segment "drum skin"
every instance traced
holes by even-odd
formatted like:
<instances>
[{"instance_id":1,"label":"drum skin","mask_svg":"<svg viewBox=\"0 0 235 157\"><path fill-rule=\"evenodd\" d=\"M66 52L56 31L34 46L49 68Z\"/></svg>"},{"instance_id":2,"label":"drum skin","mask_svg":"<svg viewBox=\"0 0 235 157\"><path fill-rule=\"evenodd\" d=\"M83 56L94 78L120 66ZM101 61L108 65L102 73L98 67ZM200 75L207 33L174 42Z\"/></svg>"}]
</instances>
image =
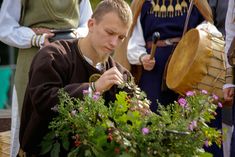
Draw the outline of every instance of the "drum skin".
<instances>
[{"instance_id":1,"label":"drum skin","mask_svg":"<svg viewBox=\"0 0 235 157\"><path fill-rule=\"evenodd\" d=\"M169 62L167 70L166 83L169 88L182 95L185 95L186 92L194 90L195 91L207 90L210 94L214 94L223 99L223 95L222 88L225 83L225 77L226 71L225 64L224 43L224 39L216 37L209 33L203 30L196 29L192 29L188 31L178 44Z\"/></svg>"}]
</instances>

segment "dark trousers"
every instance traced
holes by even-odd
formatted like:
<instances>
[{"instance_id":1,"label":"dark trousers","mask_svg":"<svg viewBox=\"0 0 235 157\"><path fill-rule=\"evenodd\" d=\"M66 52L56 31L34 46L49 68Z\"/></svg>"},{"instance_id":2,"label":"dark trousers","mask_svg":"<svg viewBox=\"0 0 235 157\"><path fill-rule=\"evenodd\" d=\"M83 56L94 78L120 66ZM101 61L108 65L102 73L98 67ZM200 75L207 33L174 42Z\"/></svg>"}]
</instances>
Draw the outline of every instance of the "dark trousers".
<instances>
[{"instance_id":1,"label":"dark trousers","mask_svg":"<svg viewBox=\"0 0 235 157\"><path fill-rule=\"evenodd\" d=\"M231 157L235 157L235 129L233 129L233 132L231 142L230 156ZM235 106L233 103L233 124L235 127Z\"/></svg>"}]
</instances>

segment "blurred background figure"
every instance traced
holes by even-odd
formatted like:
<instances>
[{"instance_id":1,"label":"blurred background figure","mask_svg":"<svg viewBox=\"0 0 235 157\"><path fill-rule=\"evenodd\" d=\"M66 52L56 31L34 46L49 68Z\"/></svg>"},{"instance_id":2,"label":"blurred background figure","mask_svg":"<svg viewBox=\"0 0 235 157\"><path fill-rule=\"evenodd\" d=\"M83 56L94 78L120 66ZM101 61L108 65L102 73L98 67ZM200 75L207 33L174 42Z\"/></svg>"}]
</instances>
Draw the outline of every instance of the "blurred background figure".
<instances>
[{"instance_id":1,"label":"blurred background figure","mask_svg":"<svg viewBox=\"0 0 235 157\"><path fill-rule=\"evenodd\" d=\"M226 101L230 102L231 105L232 103L233 111L233 130L231 142L230 157L234 157L235 155L235 136L234 125L235 121L234 119L235 115L234 96L234 89L235 85L234 80L234 69L235 63L233 62L235 53L234 51L235 49L235 14L234 10L235 8L235 4L234 0L229 0L227 13L226 18L225 26L226 36L226 42L225 51L227 54L227 72L226 85L224 85L224 97Z\"/></svg>"},{"instance_id":2,"label":"blurred background figure","mask_svg":"<svg viewBox=\"0 0 235 157\"><path fill-rule=\"evenodd\" d=\"M209 4L211 7L213 15L214 23L214 24L221 33L222 33L224 37L226 36L225 29L225 22L228 5L228 0L209 0ZM222 127L225 134L225 138L223 141L223 147L224 157L229 157L230 155L230 147L232 132L232 107L227 105L224 105L222 109Z\"/></svg>"},{"instance_id":3,"label":"blurred background figure","mask_svg":"<svg viewBox=\"0 0 235 157\"><path fill-rule=\"evenodd\" d=\"M212 9L214 20L214 24L223 35L226 36L225 29L225 21L228 5L228 0L209 0L209 3ZM230 106L224 105L222 111L222 128L225 129L225 134L226 139L224 139L223 146L224 155L225 157L229 157L230 155L230 147L232 132L232 107Z\"/></svg>"}]
</instances>

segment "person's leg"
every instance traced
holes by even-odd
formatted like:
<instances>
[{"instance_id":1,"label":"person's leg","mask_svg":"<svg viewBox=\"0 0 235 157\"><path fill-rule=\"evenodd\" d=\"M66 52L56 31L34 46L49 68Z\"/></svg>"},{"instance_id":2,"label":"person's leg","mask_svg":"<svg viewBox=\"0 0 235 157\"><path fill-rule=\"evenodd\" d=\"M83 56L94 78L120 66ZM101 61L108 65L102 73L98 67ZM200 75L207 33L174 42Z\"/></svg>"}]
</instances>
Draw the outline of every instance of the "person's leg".
<instances>
[{"instance_id":1,"label":"person's leg","mask_svg":"<svg viewBox=\"0 0 235 157\"><path fill-rule=\"evenodd\" d=\"M235 148L234 150L235 146L235 130L233 125L233 132L231 141L231 145L230 149L231 147L230 152L230 157L235 157Z\"/></svg>"},{"instance_id":2,"label":"person's leg","mask_svg":"<svg viewBox=\"0 0 235 157\"><path fill-rule=\"evenodd\" d=\"M12 138L11 142L13 142L11 150L12 152L12 156L10 157L14 157L16 156L15 153L18 153L19 147L19 139L20 121L21 113L23 104L24 96L26 88L28 81L28 74L33 57L34 57L38 50L38 48L32 47L34 48L26 49L20 49L18 53L17 63L16 67L15 76L15 85L13 91L12 110Z\"/></svg>"},{"instance_id":3,"label":"person's leg","mask_svg":"<svg viewBox=\"0 0 235 157\"><path fill-rule=\"evenodd\" d=\"M233 107L224 105L222 109L222 129L224 138L223 141L223 147L224 157L230 157L230 149L232 134L232 126L233 122L232 117L232 108Z\"/></svg>"},{"instance_id":4,"label":"person's leg","mask_svg":"<svg viewBox=\"0 0 235 157\"><path fill-rule=\"evenodd\" d=\"M15 86L13 87L12 102L12 114L11 119L12 117L11 122L11 147L10 151L11 157L16 157L17 154L19 150L19 132L20 118L18 108L18 104L17 97L16 93Z\"/></svg>"},{"instance_id":5,"label":"person's leg","mask_svg":"<svg viewBox=\"0 0 235 157\"><path fill-rule=\"evenodd\" d=\"M231 145L230 149L231 147L230 152L230 157L235 157L235 127L234 129L235 123L235 106L234 105L235 101L234 100L233 107L233 132L231 141Z\"/></svg>"},{"instance_id":6,"label":"person's leg","mask_svg":"<svg viewBox=\"0 0 235 157\"><path fill-rule=\"evenodd\" d=\"M223 147L224 157L230 157L230 149L232 134L232 126L225 124L227 123L222 123L222 127L224 131L225 129L225 135L226 135L224 140L223 141Z\"/></svg>"}]
</instances>

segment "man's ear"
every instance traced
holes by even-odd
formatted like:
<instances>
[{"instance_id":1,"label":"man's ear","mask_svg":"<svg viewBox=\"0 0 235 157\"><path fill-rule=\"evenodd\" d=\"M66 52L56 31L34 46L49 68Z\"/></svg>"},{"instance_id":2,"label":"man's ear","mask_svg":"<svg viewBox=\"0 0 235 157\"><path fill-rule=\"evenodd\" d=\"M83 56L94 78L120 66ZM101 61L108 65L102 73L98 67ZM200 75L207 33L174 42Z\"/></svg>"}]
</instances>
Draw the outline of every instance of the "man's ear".
<instances>
[{"instance_id":1,"label":"man's ear","mask_svg":"<svg viewBox=\"0 0 235 157\"><path fill-rule=\"evenodd\" d=\"M95 23L95 19L92 18L88 20L88 27L89 31L92 31Z\"/></svg>"}]
</instances>

